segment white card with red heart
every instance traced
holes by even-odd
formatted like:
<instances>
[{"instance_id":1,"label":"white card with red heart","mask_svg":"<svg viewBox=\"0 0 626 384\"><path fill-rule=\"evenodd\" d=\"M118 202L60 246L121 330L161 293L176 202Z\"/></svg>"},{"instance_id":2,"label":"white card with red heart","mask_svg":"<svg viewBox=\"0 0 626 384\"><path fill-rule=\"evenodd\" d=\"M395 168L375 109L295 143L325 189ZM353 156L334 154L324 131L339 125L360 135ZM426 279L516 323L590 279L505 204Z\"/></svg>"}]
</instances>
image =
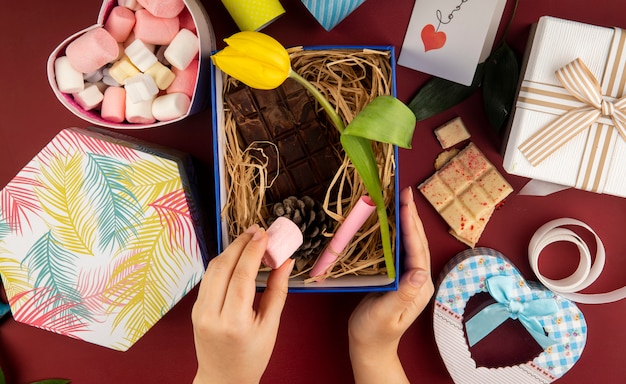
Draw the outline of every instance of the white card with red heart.
<instances>
[{"instance_id":1,"label":"white card with red heart","mask_svg":"<svg viewBox=\"0 0 626 384\"><path fill-rule=\"evenodd\" d=\"M486 59L491 51L503 11L507 0L417 0L414 7L398 61L400 65L465 85L471 84L478 64Z\"/></svg>"}]
</instances>

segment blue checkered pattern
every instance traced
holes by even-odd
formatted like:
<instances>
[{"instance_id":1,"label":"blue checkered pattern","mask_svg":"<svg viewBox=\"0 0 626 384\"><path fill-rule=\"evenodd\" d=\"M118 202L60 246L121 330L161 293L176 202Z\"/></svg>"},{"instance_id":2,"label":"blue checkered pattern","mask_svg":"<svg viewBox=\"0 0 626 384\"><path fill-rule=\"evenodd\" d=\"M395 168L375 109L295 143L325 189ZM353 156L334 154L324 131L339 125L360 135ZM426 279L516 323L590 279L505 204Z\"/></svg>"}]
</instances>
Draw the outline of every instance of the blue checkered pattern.
<instances>
[{"instance_id":1,"label":"blue checkered pattern","mask_svg":"<svg viewBox=\"0 0 626 384\"><path fill-rule=\"evenodd\" d=\"M560 310L555 314L537 319L547 332L549 337L559 342L545 349L541 354L534 359L534 363L558 378L570 369L579 358L583 351L586 340L587 327L583 314L574 303L555 294L540 284L532 281L525 281L519 272L503 255L496 251L488 248L477 248L461 252L448 263L442 272L442 276L436 296L436 300L458 314L463 315L465 306L470 297L480 292L486 292L485 281L492 276L501 275L509 275L516 280L515 296L519 297L522 302L534 299L554 298Z\"/></svg>"},{"instance_id":2,"label":"blue checkered pattern","mask_svg":"<svg viewBox=\"0 0 626 384\"><path fill-rule=\"evenodd\" d=\"M333 28L353 11L362 4L366 0L302 0L302 2L324 28L329 31Z\"/></svg>"}]
</instances>

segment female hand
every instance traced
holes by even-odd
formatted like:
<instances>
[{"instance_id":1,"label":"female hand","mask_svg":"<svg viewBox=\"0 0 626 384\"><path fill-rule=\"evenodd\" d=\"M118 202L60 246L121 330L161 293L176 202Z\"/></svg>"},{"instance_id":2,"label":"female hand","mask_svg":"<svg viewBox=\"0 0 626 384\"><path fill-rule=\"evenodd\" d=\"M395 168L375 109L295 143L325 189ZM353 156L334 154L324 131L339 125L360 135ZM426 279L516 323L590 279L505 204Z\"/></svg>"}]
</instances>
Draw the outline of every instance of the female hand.
<instances>
[{"instance_id":1,"label":"female hand","mask_svg":"<svg viewBox=\"0 0 626 384\"><path fill-rule=\"evenodd\" d=\"M384 294L371 294L365 297L353 312L349 322L349 349L356 383L409 383L396 352L402 335L420 314L429 302L434 292L434 288L430 272L430 254L423 226L416 209L411 188L402 190L400 197L400 219L405 255L405 272L401 278L398 289Z\"/></svg>"},{"instance_id":2,"label":"female hand","mask_svg":"<svg viewBox=\"0 0 626 384\"><path fill-rule=\"evenodd\" d=\"M267 234L255 224L242 234L225 249L223 253L211 260L199 288L198 296L192 311L192 318L196 351L198 362L198 370L194 380L194 384L207 383L215 384L228 383L246 384L251 383L258 383L267 366L276 340L280 318L287 295L288 280L294 262L291 258L279 268L271 272L267 283L267 287L261 297L258 308L253 308L256 291L255 280L263 256L267 246Z\"/></svg>"}]
</instances>

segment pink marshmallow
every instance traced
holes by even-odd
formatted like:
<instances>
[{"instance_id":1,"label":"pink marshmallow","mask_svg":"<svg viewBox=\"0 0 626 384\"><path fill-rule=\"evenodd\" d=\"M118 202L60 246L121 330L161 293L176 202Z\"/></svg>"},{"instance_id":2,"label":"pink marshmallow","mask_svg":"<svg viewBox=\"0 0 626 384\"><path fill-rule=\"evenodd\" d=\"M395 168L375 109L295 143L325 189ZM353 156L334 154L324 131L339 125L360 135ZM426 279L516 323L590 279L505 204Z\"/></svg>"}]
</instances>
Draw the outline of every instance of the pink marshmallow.
<instances>
[{"instance_id":1,"label":"pink marshmallow","mask_svg":"<svg viewBox=\"0 0 626 384\"><path fill-rule=\"evenodd\" d=\"M303 243L303 236L301 231L297 225L290 220L284 217L279 217L274 222L267 230L268 242L266 250L262 260L263 264L273 269L279 268Z\"/></svg>"},{"instance_id":2,"label":"pink marshmallow","mask_svg":"<svg viewBox=\"0 0 626 384\"><path fill-rule=\"evenodd\" d=\"M187 29L195 33L197 33L197 28L195 24L195 22L192 15L190 11L185 7L178 16L179 19L180 29Z\"/></svg>"},{"instance_id":3,"label":"pink marshmallow","mask_svg":"<svg viewBox=\"0 0 626 384\"><path fill-rule=\"evenodd\" d=\"M111 11L104 25L104 29L108 31L114 38L117 42L122 43L128 38L135 24L135 15L133 11L128 8L121 6L116 6Z\"/></svg>"},{"instance_id":4,"label":"pink marshmallow","mask_svg":"<svg viewBox=\"0 0 626 384\"><path fill-rule=\"evenodd\" d=\"M375 210L376 206L369 196L362 196L352 209L344 221L337 230L330 242L322 254L318 259L310 272L310 277L317 277L325 274L330 266L332 265L353 237Z\"/></svg>"},{"instance_id":5,"label":"pink marshmallow","mask_svg":"<svg viewBox=\"0 0 626 384\"><path fill-rule=\"evenodd\" d=\"M136 1L153 15L157 17L171 18L177 16L185 7L183 0L138 0Z\"/></svg>"},{"instance_id":6,"label":"pink marshmallow","mask_svg":"<svg viewBox=\"0 0 626 384\"><path fill-rule=\"evenodd\" d=\"M67 46L66 51L66 55L72 66L78 71L84 73L90 73L97 70L104 65L113 61L119 56L119 47L118 43L108 31L101 27L97 27L78 37Z\"/></svg>"},{"instance_id":7,"label":"pink marshmallow","mask_svg":"<svg viewBox=\"0 0 626 384\"><path fill-rule=\"evenodd\" d=\"M176 76L171 84L166 91L168 93L184 93L191 98L193 97L196 85L198 74L199 60L193 60L184 70L180 70L172 66L172 71Z\"/></svg>"},{"instance_id":8,"label":"pink marshmallow","mask_svg":"<svg viewBox=\"0 0 626 384\"><path fill-rule=\"evenodd\" d=\"M101 117L109 121L119 123L123 122L125 120L126 98L126 93L124 88L120 87L108 87L104 93L101 109Z\"/></svg>"},{"instance_id":9,"label":"pink marshmallow","mask_svg":"<svg viewBox=\"0 0 626 384\"><path fill-rule=\"evenodd\" d=\"M135 12L136 23L133 30L135 38L141 40L145 43L159 45L168 45L179 32L179 17L165 18L153 16L149 11L142 9Z\"/></svg>"}]
</instances>

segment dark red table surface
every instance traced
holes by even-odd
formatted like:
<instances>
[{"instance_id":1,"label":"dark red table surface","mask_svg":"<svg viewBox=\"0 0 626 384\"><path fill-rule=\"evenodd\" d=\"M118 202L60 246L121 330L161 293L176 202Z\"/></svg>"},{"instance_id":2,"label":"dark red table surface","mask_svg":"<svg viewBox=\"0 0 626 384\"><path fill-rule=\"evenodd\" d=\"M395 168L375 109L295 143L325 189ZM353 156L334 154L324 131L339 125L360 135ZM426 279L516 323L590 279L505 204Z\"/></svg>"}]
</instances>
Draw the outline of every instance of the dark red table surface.
<instances>
[{"instance_id":1,"label":"dark red table surface","mask_svg":"<svg viewBox=\"0 0 626 384\"><path fill-rule=\"evenodd\" d=\"M57 101L47 83L45 66L49 53L66 37L94 23L101 5L99 0L5 2L0 13L0 70L2 85L0 101L0 187L4 186L57 132L66 127L85 127L89 124L74 116ZM196 368L190 313L196 294L194 289L127 352L119 352L24 325L9 319L0 324L0 362L10 383L25 383L49 377L66 377L77 383L185 383L191 381ZM626 285L626 199L570 189L548 197L528 197L516 195L527 179L504 174L516 190L493 216L478 244L502 251L528 279L534 278L527 261L526 247L535 230L549 220L562 217L578 218L593 227L602 239L607 251L606 267L598 281L584 292L602 292ZM353 381L347 350L346 324L352 310L364 294L291 294L287 301L275 350L263 379L263 383L349 383ZM395 45L399 54L414 2L410 0L369 0L330 32L325 31L298 0L282 0L287 13L263 30L287 45L346 44ZM619 383L626 375L623 352L626 341L626 301L600 305L579 305L588 323L587 345L578 363L559 381L563 383ZM441 150L432 132L434 128L456 116L462 117L472 135L472 139L501 170L502 159L499 153L501 138L491 131L483 113L480 95L476 94L462 104L418 124L413 141L413 150L400 150L400 187L418 184L432 174L433 160ZM618 0L546 0L542 1L521 1L507 39L519 57L523 54L531 24L544 14L600 25L626 27L626 3ZM208 109L181 122L154 129L124 131L128 135L191 153L199 162L202 193L208 201L213 198L211 111ZM406 333L401 343L399 352L408 375L414 383L451 383L432 334L432 303ZM465 247L447 233L447 226L421 195L416 194L416 203L425 225L431 248L433 276L437 276L446 262ZM222 39L239 30L219 0L204 0L220 48ZM397 67L398 97L407 103L429 76L403 67ZM577 258L575 252L557 255L553 258L543 257L542 268L553 277L562 277L575 269ZM513 1L508 0L498 37L513 14ZM501 347L500 343L490 341L494 351Z\"/></svg>"}]
</instances>

